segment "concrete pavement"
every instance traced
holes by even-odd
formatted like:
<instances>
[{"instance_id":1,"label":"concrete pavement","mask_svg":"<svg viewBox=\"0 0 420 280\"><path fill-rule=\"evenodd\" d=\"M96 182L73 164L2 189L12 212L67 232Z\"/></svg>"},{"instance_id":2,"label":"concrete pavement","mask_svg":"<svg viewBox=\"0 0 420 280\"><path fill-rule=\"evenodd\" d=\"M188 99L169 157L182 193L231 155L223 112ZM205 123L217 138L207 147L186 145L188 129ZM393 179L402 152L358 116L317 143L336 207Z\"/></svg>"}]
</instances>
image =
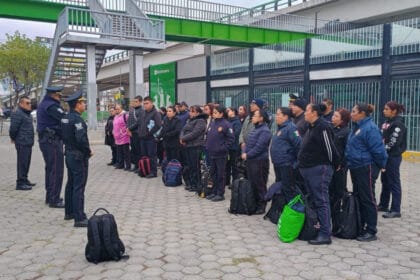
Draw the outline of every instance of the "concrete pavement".
<instances>
[{"instance_id":1,"label":"concrete pavement","mask_svg":"<svg viewBox=\"0 0 420 280\"><path fill-rule=\"evenodd\" d=\"M236 216L227 213L230 195L228 190L226 201L216 203L201 199L181 188L164 188L160 177L153 179L143 179L134 174L106 166L109 161L109 147L98 145L92 146L95 154L90 161L90 168L86 194L86 211L89 217L97 207L106 207L116 218L121 239L126 244L126 252L131 258L118 262L108 262L95 265L85 261L86 229L73 227L73 221L63 221L64 213L63 209L50 209L44 203L44 166L37 142L34 147L29 179L38 185L31 191L15 191L16 169L16 156L14 146L10 144L8 137L2 136L0 140L0 279L277 279L420 279L420 194L419 190L420 164L404 162L402 166L403 197L402 218L386 220L379 216L378 241L367 243L333 238L333 244L328 246L312 246L300 240L286 245L278 240L275 225L262 219L262 216Z\"/></svg>"}]
</instances>

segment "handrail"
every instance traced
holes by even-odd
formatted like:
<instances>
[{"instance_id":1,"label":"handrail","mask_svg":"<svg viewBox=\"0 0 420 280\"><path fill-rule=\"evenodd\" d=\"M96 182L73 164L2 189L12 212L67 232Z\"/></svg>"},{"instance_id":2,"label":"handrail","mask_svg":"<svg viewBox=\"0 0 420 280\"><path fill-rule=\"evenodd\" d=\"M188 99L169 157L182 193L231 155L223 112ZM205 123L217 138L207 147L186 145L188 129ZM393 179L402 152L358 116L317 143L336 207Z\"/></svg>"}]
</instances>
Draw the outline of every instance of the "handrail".
<instances>
[{"instance_id":1,"label":"handrail","mask_svg":"<svg viewBox=\"0 0 420 280\"><path fill-rule=\"evenodd\" d=\"M121 52L120 52L104 58L103 62L106 63L110 63L116 61L120 61L125 58L127 58L129 57L129 53L128 50L126 50Z\"/></svg>"}]
</instances>

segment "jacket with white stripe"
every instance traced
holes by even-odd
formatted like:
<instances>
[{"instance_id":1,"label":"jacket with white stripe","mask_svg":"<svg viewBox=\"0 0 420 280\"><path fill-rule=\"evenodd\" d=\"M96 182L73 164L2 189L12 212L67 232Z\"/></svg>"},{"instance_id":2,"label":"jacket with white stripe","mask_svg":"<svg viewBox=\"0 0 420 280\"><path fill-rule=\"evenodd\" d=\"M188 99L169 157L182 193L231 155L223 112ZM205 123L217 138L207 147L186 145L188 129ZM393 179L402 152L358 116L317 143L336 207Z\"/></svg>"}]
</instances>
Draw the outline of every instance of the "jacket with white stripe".
<instances>
[{"instance_id":1,"label":"jacket with white stripe","mask_svg":"<svg viewBox=\"0 0 420 280\"><path fill-rule=\"evenodd\" d=\"M339 153L334 141L334 135L330 124L329 124L322 118L318 118L316 121L308 126L308 129L304 135L302 141L301 148L298 155L298 167L303 168L313 167L319 165L331 165L335 168L339 166L341 159L340 153Z\"/></svg>"}]
</instances>

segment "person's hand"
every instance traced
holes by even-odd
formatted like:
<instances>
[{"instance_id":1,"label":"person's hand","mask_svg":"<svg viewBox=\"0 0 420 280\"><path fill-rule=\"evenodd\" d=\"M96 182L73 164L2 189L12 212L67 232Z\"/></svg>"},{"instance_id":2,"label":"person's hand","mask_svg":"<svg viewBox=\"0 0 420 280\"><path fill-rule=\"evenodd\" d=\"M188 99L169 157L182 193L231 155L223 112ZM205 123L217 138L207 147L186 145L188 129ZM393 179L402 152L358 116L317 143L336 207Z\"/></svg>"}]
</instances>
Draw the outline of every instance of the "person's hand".
<instances>
[{"instance_id":1,"label":"person's hand","mask_svg":"<svg viewBox=\"0 0 420 280\"><path fill-rule=\"evenodd\" d=\"M382 168L381 171L383 173L387 170L384 168Z\"/></svg>"},{"instance_id":2,"label":"person's hand","mask_svg":"<svg viewBox=\"0 0 420 280\"><path fill-rule=\"evenodd\" d=\"M342 168L341 165L339 165L336 170L337 171L338 171Z\"/></svg>"},{"instance_id":3,"label":"person's hand","mask_svg":"<svg viewBox=\"0 0 420 280\"><path fill-rule=\"evenodd\" d=\"M129 135L131 137L132 137L132 133L128 128L126 129L127 135Z\"/></svg>"},{"instance_id":4,"label":"person's hand","mask_svg":"<svg viewBox=\"0 0 420 280\"><path fill-rule=\"evenodd\" d=\"M15 144L15 141L13 140L10 141L12 142L10 143Z\"/></svg>"},{"instance_id":5,"label":"person's hand","mask_svg":"<svg viewBox=\"0 0 420 280\"><path fill-rule=\"evenodd\" d=\"M244 162L247 158L247 154L246 153L242 153L241 156L242 160L244 160Z\"/></svg>"}]
</instances>

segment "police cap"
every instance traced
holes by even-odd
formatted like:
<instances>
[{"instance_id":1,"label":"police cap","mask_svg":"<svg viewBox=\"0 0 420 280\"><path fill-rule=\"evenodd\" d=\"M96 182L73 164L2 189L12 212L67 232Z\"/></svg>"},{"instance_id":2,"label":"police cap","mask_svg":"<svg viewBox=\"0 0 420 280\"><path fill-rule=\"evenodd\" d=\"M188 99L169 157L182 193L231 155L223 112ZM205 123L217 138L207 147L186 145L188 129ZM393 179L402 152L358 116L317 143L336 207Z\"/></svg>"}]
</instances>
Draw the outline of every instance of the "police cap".
<instances>
[{"instance_id":1,"label":"police cap","mask_svg":"<svg viewBox=\"0 0 420 280\"><path fill-rule=\"evenodd\" d=\"M68 97L64 100L65 102L72 103L81 101L85 101L86 100L83 96L83 92L82 91L78 91L74 93Z\"/></svg>"},{"instance_id":2,"label":"police cap","mask_svg":"<svg viewBox=\"0 0 420 280\"><path fill-rule=\"evenodd\" d=\"M52 87L47 87L46 89L46 93L49 94L57 94L61 95L64 88L63 86L50 86Z\"/></svg>"}]
</instances>

